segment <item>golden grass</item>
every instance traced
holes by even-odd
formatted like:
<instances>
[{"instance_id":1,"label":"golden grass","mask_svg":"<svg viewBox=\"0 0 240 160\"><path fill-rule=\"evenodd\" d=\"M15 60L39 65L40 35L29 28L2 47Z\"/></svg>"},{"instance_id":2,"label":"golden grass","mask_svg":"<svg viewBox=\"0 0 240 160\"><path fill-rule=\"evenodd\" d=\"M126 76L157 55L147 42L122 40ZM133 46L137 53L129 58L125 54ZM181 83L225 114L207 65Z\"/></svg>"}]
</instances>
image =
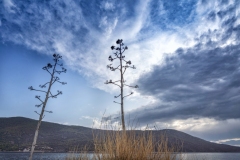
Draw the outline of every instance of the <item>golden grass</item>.
<instances>
[{"instance_id":1,"label":"golden grass","mask_svg":"<svg viewBox=\"0 0 240 160\"><path fill-rule=\"evenodd\" d=\"M176 158L174 152L174 148L169 148L168 146L167 139L162 134L160 140L156 142L153 136L151 131L137 131L139 132L132 130L128 131L105 131L104 134L105 135L95 136L94 142L95 144L95 151L94 158L98 160L131 160L135 159L140 160L173 160Z\"/></svg>"},{"instance_id":2,"label":"golden grass","mask_svg":"<svg viewBox=\"0 0 240 160\"><path fill-rule=\"evenodd\" d=\"M121 131L107 130L98 134L94 134L94 146L95 150L91 158L87 157L87 153L81 154L77 157L68 157L72 160L84 160L88 159L97 160L173 160L177 159L177 152L179 147L168 147L168 141L165 135L159 135L158 138L153 136L152 131L137 131L133 130L127 131Z\"/></svg>"}]
</instances>

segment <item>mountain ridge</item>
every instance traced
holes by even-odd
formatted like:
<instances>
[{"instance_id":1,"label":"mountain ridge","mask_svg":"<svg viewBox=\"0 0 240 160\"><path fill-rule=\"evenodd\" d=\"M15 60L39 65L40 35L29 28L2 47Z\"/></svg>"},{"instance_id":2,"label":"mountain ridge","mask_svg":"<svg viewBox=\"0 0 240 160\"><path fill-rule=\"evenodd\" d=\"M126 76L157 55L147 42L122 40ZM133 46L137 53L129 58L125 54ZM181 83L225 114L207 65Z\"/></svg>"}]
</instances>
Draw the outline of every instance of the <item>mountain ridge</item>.
<instances>
[{"instance_id":1,"label":"mountain ridge","mask_svg":"<svg viewBox=\"0 0 240 160\"><path fill-rule=\"evenodd\" d=\"M38 140L36 150L42 150L52 152L68 152L77 148L81 149L88 145L89 152L94 150L93 138L94 138L93 134L102 134L106 131L104 130L87 128L87 127L72 125L65 125L56 123L48 122L43 121L40 128ZM0 151L14 151L23 150L31 146L37 123L37 121L29 118L21 117L0 117ZM160 139L159 135L164 135L167 137L169 145L177 146L181 147L180 151L185 152L240 152L240 147L232 146L224 144L219 144L207 141L190 135L183 132L171 129L166 129L162 130L156 130L152 131L153 136ZM136 129L135 133L138 134L144 132Z\"/></svg>"}]
</instances>

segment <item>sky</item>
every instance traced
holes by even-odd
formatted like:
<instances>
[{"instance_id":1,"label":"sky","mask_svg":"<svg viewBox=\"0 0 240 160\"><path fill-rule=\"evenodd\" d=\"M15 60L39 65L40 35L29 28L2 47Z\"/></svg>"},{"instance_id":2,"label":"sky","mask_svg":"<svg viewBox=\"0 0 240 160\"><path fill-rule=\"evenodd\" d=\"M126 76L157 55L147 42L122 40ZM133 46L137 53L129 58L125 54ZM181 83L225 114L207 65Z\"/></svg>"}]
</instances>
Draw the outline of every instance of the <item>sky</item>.
<instances>
[{"instance_id":1,"label":"sky","mask_svg":"<svg viewBox=\"0 0 240 160\"><path fill-rule=\"evenodd\" d=\"M111 63L107 58L114 53L110 47L116 44L116 39L123 39L123 43L129 48L124 53L127 60L131 60L137 69L127 69L125 76L128 84L140 86L136 88L124 88L125 95L133 91L135 93L124 101L124 108L127 125L141 129L149 128L168 129L175 129L209 141L240 146L240 2L236 0L220 0L216 1L198 0L180 0L176 1L162 0L124 0L120 1L114 0L70 0L62 1L54 0L48 1L28 0L2 0L0 6L0 117L11 117L18 116L38 119L38 115L34 111L40 112L40 108L34 106L40 102L34 95L45 96L41 93L28 90L29 85L37 88L50 80L49 74L41 68L52 61L54 52L62 56L62 62L68 73L59 74L60 81L67 82L67 85L54 84L51 92L56 93L58 89L64 93L55 99L49 99L46 109L54 113L45 113L44 120L62 124L100 128L105 124L120 128L120 106L112 101L120 101L114 98L120 92L118 86L103 84L107 80L119 80L120 76L119 71L111 72L106 66Z\"/></svg>"}]
</instances>

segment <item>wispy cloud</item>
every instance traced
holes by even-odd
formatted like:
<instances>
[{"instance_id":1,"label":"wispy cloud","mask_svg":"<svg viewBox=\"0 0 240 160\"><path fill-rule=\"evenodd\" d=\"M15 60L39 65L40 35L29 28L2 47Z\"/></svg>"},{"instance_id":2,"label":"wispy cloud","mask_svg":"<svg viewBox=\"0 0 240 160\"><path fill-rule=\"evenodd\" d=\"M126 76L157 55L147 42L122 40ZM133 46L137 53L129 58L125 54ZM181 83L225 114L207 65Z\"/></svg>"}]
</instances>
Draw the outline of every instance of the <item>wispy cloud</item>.
<instances>
[{"instance_id":1,"label":"wispy cloud","mask_svg":"<svg viewBox=\"0 0 240 160\"><path fill-rule=\"evenodd\" d=\"M12 1L13 0L3 0L3 4L7 11L11 13L15 13L15 11L16 7Z\"/></svg>"},{"instance_id":2,"label":"wispy cloud","mask_svg":"<svg viewBox=\"0 0 240 160\"><path fill-rule=\"evenodd\" d=\"M82 74L86 75L95 87L108 91L114 89L102 84L107 77L117 77L113 73L109 73L105 67L108 63L107 58L111 51L109 47L119 38L124 39L129 48L127 55L137 66L136 72L132 78L131 73L126 74L130 83L143 72L149 69L153 65L162 61L166 52L170 53L179 47L185 45L180 34L171 31L167 32L155 32L157 25L154 25L154 21L158 18L154 15L151 15L153 1L125 2L117 3L114 1L103 1L95 3L89 2L77 2L73 0L65 2L52 1L48 3L44 3L15 1L9 1L10 6L15 6L20 9L15 13L3 12L9 8L3 5L1 9L2 13L1 21L2 23L1 30L5 30L1 34L3 41L13 41L14 43L21 44L45 54L50 54L57 52L63 55L66 62L69 66L77 70ZM172 7L167 5L163 10L167 10ZM160 27L159 31L164 31ZM154 36L152 31L155 31Z\"/></svg>"}]
</instances>

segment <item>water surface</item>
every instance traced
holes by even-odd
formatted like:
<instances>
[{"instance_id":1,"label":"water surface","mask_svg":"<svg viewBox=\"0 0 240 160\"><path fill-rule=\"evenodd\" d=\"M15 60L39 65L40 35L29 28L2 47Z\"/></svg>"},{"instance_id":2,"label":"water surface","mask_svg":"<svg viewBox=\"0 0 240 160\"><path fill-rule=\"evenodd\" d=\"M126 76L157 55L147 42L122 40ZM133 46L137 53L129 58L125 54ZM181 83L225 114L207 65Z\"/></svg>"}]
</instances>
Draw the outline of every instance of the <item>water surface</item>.
<instances>
[{"instance_id":1,"label":"water surface","mask_svg":"<svg viewBox=\"0 0 240 160\"><path fill-rule=\"evenodd\" d=\"M240 153L181 153L183 154L178 154L177 159L179 159L182 157L183 160L240 160ZM80 154L65 153L34 153L33 158L35 160L65 160L69 157L75 157L79 155ZM0 152L0 160L27 160L29 157L29 153L19 152ZM88 155L89 159L90 158L94 155L90 153Z\"/></svg>"}]
</instances>

